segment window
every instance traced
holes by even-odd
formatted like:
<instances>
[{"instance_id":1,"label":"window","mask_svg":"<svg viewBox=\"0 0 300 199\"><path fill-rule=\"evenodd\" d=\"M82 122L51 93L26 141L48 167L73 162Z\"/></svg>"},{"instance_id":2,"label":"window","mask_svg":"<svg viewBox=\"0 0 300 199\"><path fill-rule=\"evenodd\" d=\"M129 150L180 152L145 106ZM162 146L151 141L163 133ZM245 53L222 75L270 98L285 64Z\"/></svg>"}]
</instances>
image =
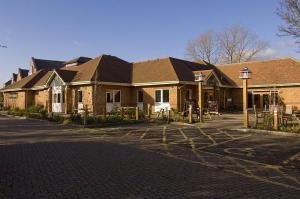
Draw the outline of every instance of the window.
<instances>
[{"instance_id":1,"label":"window","mask_svg":"<svg viewBox=\"0 0 300 199\"><path fill-rule=\"evenodd\" d=\"M163 90L163 101L164 103L168 103L169 101L169 90Z\"/></svg>"},{"instance_id":2,"label":"window","mask_svg":"<svg viewBox=\"0 0 300 199\"><path fill-rule=\"evenodd\" d=\"M121 92L119 91L114 91L114 102L118 102L117 103L121 102Z\"/></svg>"},{"instance_id":3,"label":"window","mask_svg":"<svg viewBox=\"0 0 300 199\"><path fill-rule=\"evenodd\" d=\"M143 102L143 91L138 91L138 102Z\"/></svg>"},{"instance_id":4,"label":"window","mask_svg":"<svg viewBox=\"0 0 300 199\"><path fill-rule=\"evenodd\" d=\"M248 92L248 108L252 108L253 106L253 100L252 96L253 96L251 92Z\"/></svg>"},{"instance_id":5,"label":"window","mask_svg":"<svg viewBox=\"0 0 300 199\"><path fill-rule=\"evenodd\" d=\"M106 102L111 103L113 102L112 93L111 92L107 92L106 95Z\"/></svg>"},{"instance_id":6,"label":"window","mask_svg":"<svg viewBox=\"0 0 300 199\"><path fill-rule=\"evenodd\" d=\"M61 93L58 93L57 96L57 103L60 103L61 101Z\"/></svg>"},{"instance_id":7,"label":"window","mask_svg":"<svg viewBox=\"0 0 300 199\"><path fill-rule=\"evenodd\" d=\"M78 103L82 103L83 101L83 94L81 90L78 90Z\"/></svg>"},{"instance_id":8,"label":"window","mask_svg":"<svg viewBox=\"0 0 300 199\"><path fill-rule=\"evenodd\" d=\"M158 102L169 103L169 90L156 90L155 93L155 102Z\"/></svg>"},{"instance_id":9,"label":"window","mask_svg":"<svg viewBox=\"0 0 300 199\"><path fill-rule=\"evenodd\" d=\"M53 96L53 102L56 103L57 103L57 96L56 92Z\"/></svg>"},{"instance_id":10,"label":"window","mask_svg":"<svg viewBox=\"0 0 300 199\"><path fill-rule=\"evenodd\" d=\"M188 89L186 92L186 98L184 99L191 100L192 98L192 89Z\"/></svg>"},{"instance_id":11,"label":"window","mask_svg":"<svg viewBox=\"0 0 300 199\"><path fill-rule=\"evenodd\" d=\"M155 102L161 102L161 90L156 90L155 93Z\"/></svg>"}]
</instances>

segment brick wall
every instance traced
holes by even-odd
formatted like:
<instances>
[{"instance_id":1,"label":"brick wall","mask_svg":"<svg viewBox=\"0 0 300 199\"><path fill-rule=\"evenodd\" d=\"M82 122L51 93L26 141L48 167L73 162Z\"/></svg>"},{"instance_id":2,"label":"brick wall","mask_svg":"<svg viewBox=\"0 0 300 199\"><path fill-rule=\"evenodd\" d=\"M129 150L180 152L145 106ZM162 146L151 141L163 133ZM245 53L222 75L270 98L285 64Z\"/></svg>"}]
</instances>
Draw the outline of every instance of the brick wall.
<instances>
[{"instance_id":1,"label":"brick wall","mask_svg":"<svg viewBox=\"0 0 300 199\"><path fill-rule=\"evenodd\" d=\"M286 87L284 88L280 88L279 90L279 94L282 98L283 96L283 101L285 105L291 105L298 109L299 111L300 107L300 87Z\"/></svg>"},{"instance_id":2,"label":"brick wall","mask_svg":"<svg viewBox=\"0 0 300 199\"><path fill-rule=\"evenodd\" d=\"M84 106L87 105L88 107L89 112L92 112L93 110L93 101L92 103L93 97L93 87L90 85L86 85L88 86L73 86L69 88L70 98L68 101L68 107L69 109L71 105L71 111L70 108L68 112L73 112L73 110L78 109L78 90L81 90L83 95L83 97L82 102Z\"/></svg>"},{"instance_id":3,"label":"brick wall","mask_svg":"<svg viewBox=\"0 0 300 199\"><path fill-rule=\"evenodd\" d=\"M44 90L36 91L35 94L35 99L34 104L36 105L40 105L45 107L46 109L48 105L48 89L46 89Z\"/></svg>"},{"instance_id":4,"label":"brick wall","mask_svg":"<svg viewBox=\"0 0 300 199\"><path fill-rule=\"evenodd\" d=\"M25 91L20 91L16 92L5 92L4 95L4 106L7 107L15 108L17 107L21 109L25 109Z\"/></svg>"},{"instance_id":5,"label":"brick wall","mask_svg":"<svg viewBox=\"0 0 300 199\"><path fill-rule=\"evenodd\" d=\"M121 92L121 106L128 106L133 107L131 106L136 106L136 101L134 97L134 88L125 86L118 86L102 85L98 85L96 91L96 95L95 110L97 114L102 114L104 109L106 108L106 93L107 91L116 90L120 90ZM94 87L92 87L93 89L94 91Z\"/></svg>"},{"instance_id":6,"label":"brick wall","mask_svg":"<svg viewBox=\"0 0 300 199\"><path fill-rule=\"evenodd\" d=\"M179 102L178 95L178 87L174 85L170 86L152 86L135 88L134 95L133 94L135 104L137 100L137 89L143 90L144 92L144 107L147 107L147 104L150 104L152 108L152 112L154 111L155 99L155 90L160 89L168 89L169 91L169 101L171 108L176 109L178 109L178 100Z\"/></svg>"}]
</instances>

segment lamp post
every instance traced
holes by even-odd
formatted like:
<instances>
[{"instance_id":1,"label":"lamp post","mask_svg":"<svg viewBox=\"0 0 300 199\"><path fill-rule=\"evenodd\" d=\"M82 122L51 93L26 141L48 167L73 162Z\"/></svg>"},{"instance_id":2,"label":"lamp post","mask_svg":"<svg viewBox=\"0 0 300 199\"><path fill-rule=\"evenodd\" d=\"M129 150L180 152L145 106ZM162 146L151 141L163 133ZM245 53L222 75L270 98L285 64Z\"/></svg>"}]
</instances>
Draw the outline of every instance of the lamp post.
<instances>
[{"instance_id":1,"label":"lamp post","mask_svg":"<svg viewBox=\"0 0 300 199\"><path fill-rule=\"evenodd\" d=\"M204 102L203 97L203 84L205 77L205 76L201 71L199 74L195 74L195 81L198 82L198 98L199 114L199 122L203 123L203 100Z\"/></svg>"},{"instance_id":2,"label":"lamp post","mask_svg":"<svg viewBox=\"0 0 300 199\"><path fill-rule=\"evenodd\" d=\"M248 89L247 80L251 78L250 77L252 72L246 67L245 67L240 71L240 74L239 78L243 80L243 114L244 128L248 128L249 126L248 109Z\"/></svg>"}]
</instances>

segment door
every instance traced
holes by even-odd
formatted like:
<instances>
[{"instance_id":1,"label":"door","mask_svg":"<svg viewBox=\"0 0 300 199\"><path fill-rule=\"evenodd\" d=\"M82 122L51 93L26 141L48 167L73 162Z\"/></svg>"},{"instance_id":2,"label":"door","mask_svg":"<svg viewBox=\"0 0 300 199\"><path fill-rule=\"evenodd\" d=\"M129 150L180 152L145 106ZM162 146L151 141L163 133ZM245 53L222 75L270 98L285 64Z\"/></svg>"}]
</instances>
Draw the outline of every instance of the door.
<instances>
[{"instance_id":1,"label":"door","mask_svg":"<svg viewBox=\"0 0 300 199\"><path fill-rule=\"evenodd\" d=\"M139 110L143 110L143 105L144 104L143 100L144 102L143 97L143 92L144 91L140 90L138 91L137 92L137 105L139 109Z\"/></svg>"},{"instance_id":2,"label":"door","mask_svg":"<svg viewBox=\"0 0 300 199\"><path fill-rule=\"evenodd\" d=\"M107 91L106 94L106 110L107 112L111 112L113 110L118 107L121 107L121 91L119 90L113 90L111 91Z\"/></svg>"},{"instance_id":3,"label":"door","mask_svg":"<svg viewBox=\"0 0 300 199\"><path fill-rule=\"evenodd\" d=\"M159 112L161 109L165 109L166 111L170 109L169 98L169 90L158 89L160 90L155 90L155 112Z\"/></svg>"},{"instance_id":4,"label":"door","mask_svg":"<svg viewBox=\"0 0 300 199\"><path fill-rule=\"evenodd\" d=\"M62 87L60 86L53 86L52 89L52 112L59 113L63 112L63 104Z\"/></svg>"}]
</instances>

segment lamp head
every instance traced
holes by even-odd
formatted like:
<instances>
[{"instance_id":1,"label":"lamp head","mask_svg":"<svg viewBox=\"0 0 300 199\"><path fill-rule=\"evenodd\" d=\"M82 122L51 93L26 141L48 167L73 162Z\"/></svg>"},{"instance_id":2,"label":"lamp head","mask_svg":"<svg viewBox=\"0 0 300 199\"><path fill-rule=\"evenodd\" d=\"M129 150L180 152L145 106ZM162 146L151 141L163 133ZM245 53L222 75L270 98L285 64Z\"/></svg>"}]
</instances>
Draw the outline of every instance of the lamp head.
<instances>
[{"instance_id":1,"label":"lamp head","mask_svg":"<svg viewBox=\"0 0 300 199\"><path fill-rule=\"evenodd\" d=\"M241 71L240 69L240 74L239 78L242 79L250 79L251 78L251 74L252 72L246 67L244 67Z\"/></svg>"}]
</instances>

